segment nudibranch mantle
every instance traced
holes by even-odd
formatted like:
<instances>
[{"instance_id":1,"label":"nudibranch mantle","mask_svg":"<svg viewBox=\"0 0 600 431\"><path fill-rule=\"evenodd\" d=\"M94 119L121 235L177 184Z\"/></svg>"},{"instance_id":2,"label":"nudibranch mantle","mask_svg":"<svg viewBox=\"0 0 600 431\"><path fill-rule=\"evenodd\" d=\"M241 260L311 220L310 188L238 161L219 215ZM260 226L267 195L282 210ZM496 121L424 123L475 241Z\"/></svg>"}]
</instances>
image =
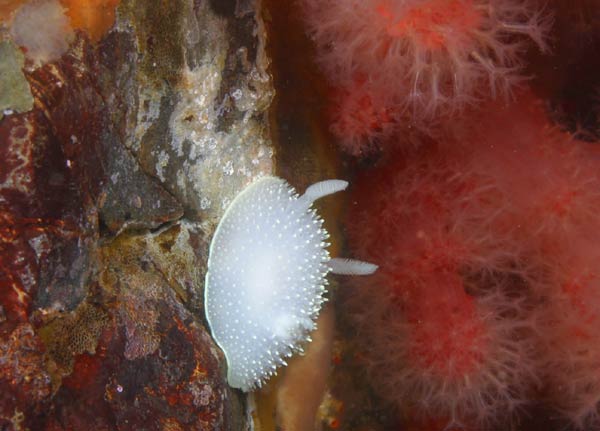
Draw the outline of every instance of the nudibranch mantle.
<instances>
[{"instance_id":1,"label":"nudibranch mantle","mask_svg":"<svg viewBox=\"0 0 600 431\"><path fill-rule=\"evenodd\" d=\"M339 180L330 180L317 183L308 188L301 197L285 180L274 177L263 177L244 189L232 202L218 225L210 246L205 288L205 307L207 319L214 338L225 354L228 366L228 383L233 387L249 391L261 386L295 352L301 352L303 343L310 340L309 333L316 328L315 322L325 298L327 282L326 277L329 272L344 274L369 274L378 269L376 265L348 259L332 259L327 251L329 235L323 227L323 221L311 205L316 199L345 189L349 183Z\"/></svg>"}]
</instances>

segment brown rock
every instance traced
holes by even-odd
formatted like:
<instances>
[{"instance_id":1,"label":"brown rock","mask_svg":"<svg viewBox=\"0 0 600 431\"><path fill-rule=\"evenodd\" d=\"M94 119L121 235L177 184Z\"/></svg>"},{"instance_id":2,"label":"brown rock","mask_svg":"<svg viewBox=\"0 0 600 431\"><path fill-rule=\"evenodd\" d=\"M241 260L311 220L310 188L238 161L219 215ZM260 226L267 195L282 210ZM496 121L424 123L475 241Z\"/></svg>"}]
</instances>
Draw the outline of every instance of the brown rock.
<instances>
[{"instance_id":1,"label":"brown rock","mask_svg":"<svg viewBox=\"0 0 600 431\"><path fill-rule=\"evenodd\" d=\"M271 173L272 165L266 113L273 94L264 51L264 32L252 2L240 2L236 8L214 8L217 3L180 0L173 2L128 0L119 5L115 27L94 46L82 32L59 60L38 67L27 62L23 72L34 100L33 109L25 113L10 113L0 120L0 387L0 428L10 430L106 430L123 429L242 430L248 427L242 396L225 385L224 359L204 327L202 291L210 235L230 199L259 173ZM184 214L194 221L180 220Z\"/></svg>"}]
</instances>

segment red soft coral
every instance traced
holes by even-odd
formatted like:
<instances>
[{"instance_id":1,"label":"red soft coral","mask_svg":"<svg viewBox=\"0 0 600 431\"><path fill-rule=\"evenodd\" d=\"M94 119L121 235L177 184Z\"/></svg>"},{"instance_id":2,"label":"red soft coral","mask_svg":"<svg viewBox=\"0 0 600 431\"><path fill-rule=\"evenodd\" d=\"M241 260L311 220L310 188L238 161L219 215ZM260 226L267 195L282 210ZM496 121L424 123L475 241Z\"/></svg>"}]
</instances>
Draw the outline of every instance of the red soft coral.
<instances>
[{"instance_id":1,"label":"red soft coral","mask_svg":"<svg viewBox=\"0 0 600 431\"><path fill-rule=\"evenodd\" d=\"M509 105L491 103L486 107L483 115L463 133L457 133L457 144L469 155L463 158L464 169L490 175L501 193L507 197L505 208L491 225L490 234L495 236L504 231L515 230L514 246L520 248L521 262L528 262L528 270L520 275L538 298L539 310L533 321L544 346L545 372L552 403L579 429L596 429L600 424L600 350L596 346L600 345L600 247L595 239L600 229L600 161L596 144L580 141L551 124L541 103L533 94L526 92L518 95L518 101Z\"/></svg>"},{"instance_id":2,"label":"red soft coral","mask_svg":"<svg viewBox=\"0 0 600 431\"><path fill-rule=\"evenodd\" d=\"M597 429L600 423L600 316L597 312L600 308L600 250L596 242L581 237L572 239L562 254L550 260L549 270L551 283L547 288L547 310L543 322L543 338L546 343L546 379L549 384L549 393L552 404L580 430Z\"/></svg>"},{"instance_id":3,"label":"red soft coral","mask_svg":"<svg viewBox=\"0 0 600 431\"><path fill-rule=\"evenodd\" d=\"M343 303L364 342L367 366L375 386L384 398L399 408L411 406L414 411L428 417L447 417L454 421L473 425L478 429L496 420L508 420L527 399L528 392L537 380L535 355L527 293L521 286L525 277L513 236L507 231L505 237L493 230L494 223L505 208L506 200L491 177L466 170L452 154L433 152L404 162L393 163L378 172L358 178L354 196L355 205L349 217L348 232L351 246L357 255L377 261L380 265L378 272L368 280L358 280Z\"/></svg>"},{"instance_id":4,"label":"red soft coral","mask_svg":"<svg viewBox=\"0 0 600 431\"><path fill-rule=\"evenodd\" d=\"M380 264L380 269L372 278L355 281L342 303L364 344L366 364L376 388L387 401L402 409L407 407L426 416L447 417L482 429L484 423L501 417L507 418L528 399L529 391L543 373L547 393L554 406L580 429L596 429L600 423L600 315L600 247L595 239L600 229L600 159L596 145L581 141L555 127L548 119L545 108L531 92L520 92L513 103L490 102L468 123L457 124L442 143L402 155L387 154L389 162L357 177L347 227L350 246L358 257Z\"/></svg>"},{"instance_id":5,"label":"red soft coral","mask_svg":"<svg viewBox=\"0 0 600 431\"><path fill-rule=\"evenodd\" d=\"M498 186L509 199L506 224L515 226L519 229L523 244L545 255L555 253L573 238L577 238L584 233L597 232L600 227L598 216L600 212L600 163L593 153L593 145L580 141L552 124L547 117L543 104L530 92L520 92L516 102L507 105L502 103L489 103L480 117L465 131L457 132L456 143L470 153L464 163L477 172L483 172L494 177Z\"/></svg>"},{"instance_id":6,"label":"red soft coral","mask_svg":"<svg viewBox=\"0 0 600 431\"><path fill-rule=\"evenodd\" d=\"M373 102L378 107L397 107L396 112L404 116L406 110L420 122L456 112L475 101L499 94L508 94L515 83L521 79L522 56L526 38L532 39L543 49L547 48L544 41L550 19L526 1L508 0L299 0L309 32L317 44L319 60L333 84L348 81L357 74L367 77L371 85Z\"/></svg>"},{"instance_id":7,"label":"red soft coral","mask_svg":"<svg viewBox=\"0 0 600 431\"><path fill-rule=\"evenodd\" d=\"M551 401L564 416L579 429L596 429L600 424L600 350L596 346L600 346L600 247L595 239L600 228L600 177L600 161L593 155L596 151L595 144L580 141L552 126L543 114L543 109L532 97L524 96L520 103L501 109L490 109L489 118L480 123L480 129L471 144L477 142L478 146L473 152L473 160L480 170L485 171L496 177L501 188L510 196L510 214L504 223L518 226L522 247L538 268L528 282L544 300L545 307L541 316L540 335L546 347L544 352L546 380Z\"/></svg>"},{"instance_id":8,"label":"red soft coral","mask_svg":"<svg viewBox=\"0 0 600 431\"><path fill-rule=\"evenodd\" d=\"M364 156L378 151L382 142L390 138L395 128L395 123L391 107L380 106L375 104L367 82L363 79L355 78L344 87L339 87L334 91L330 113L331 131L344 151L354 156Z\"/></svg>"}]
</instances>

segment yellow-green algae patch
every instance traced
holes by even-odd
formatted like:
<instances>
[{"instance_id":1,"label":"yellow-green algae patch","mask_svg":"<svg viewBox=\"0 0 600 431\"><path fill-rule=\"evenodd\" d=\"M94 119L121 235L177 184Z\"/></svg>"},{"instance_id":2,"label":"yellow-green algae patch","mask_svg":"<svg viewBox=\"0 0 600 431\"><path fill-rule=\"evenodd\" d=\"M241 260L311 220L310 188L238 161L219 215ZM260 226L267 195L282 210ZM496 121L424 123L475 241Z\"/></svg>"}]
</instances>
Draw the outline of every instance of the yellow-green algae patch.
<instances>
[{"instance_id":1,"label":"yellow-green algae patch","mask_svg":"<svg viewBox=\"0 0 600 431\"><path fill-rule=\"evenodd\" d=\"M24 75L22 69L24 65L24 56L15 44L10 41L6 40L0 43L0 84L0 120L5 115L14 112L27 112L33 108L33 98L29 84Z\"/></svg>"}]
</instances>

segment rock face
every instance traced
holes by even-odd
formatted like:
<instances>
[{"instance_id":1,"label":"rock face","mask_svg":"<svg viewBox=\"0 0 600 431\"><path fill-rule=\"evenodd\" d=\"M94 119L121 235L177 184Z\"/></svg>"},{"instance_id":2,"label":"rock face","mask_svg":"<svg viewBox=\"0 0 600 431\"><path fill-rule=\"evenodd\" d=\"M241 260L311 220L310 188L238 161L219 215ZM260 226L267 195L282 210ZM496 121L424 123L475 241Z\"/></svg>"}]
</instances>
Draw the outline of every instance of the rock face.
<instances>
[{"instance_id":1,"label":"rock face","mask_svg":"<svg viewBox=\"0 0 600 431\"><path fill-rule=\"evenodd\" d=\"M126 0L117 6L115 24L92 44L89 35L79 30L62 58L39 66L25 60L8 35L9 20L0 19L0 53L0 70L10 72L11 93L0 92L0 147L0 388L0 428L11 430L56 430L79 429L112 430L239 430L248 429L244 400L225 384L224 359L207 332L203 315L203 284L210 237L229 200L260 173L271 174L273 150L268 135L267 111L274 95L264 48L265 36L257 2L179 0L167 2Z\"/></svg>"},{"instance_id":2,"label":"rock face","mask_svg":"<svg viewBox=\"0 0 600 431\"><path fill-rule=\"evenodd\" d=\"M121 137L124 147L136 157L143 171L151 175L182 204L187 218L216 222L231 199L257 174L270 172L272 152L267 135L265 114L273 95L264 49L264 31L256 15L254 1L222 2L191 1L178 0L170 2L122 2L116 29L106 38L100 51L107 70L105 86L114 90L114 97L107 100L114 124L124 124L125 135Z\"/></svg>"}]
</instances>

